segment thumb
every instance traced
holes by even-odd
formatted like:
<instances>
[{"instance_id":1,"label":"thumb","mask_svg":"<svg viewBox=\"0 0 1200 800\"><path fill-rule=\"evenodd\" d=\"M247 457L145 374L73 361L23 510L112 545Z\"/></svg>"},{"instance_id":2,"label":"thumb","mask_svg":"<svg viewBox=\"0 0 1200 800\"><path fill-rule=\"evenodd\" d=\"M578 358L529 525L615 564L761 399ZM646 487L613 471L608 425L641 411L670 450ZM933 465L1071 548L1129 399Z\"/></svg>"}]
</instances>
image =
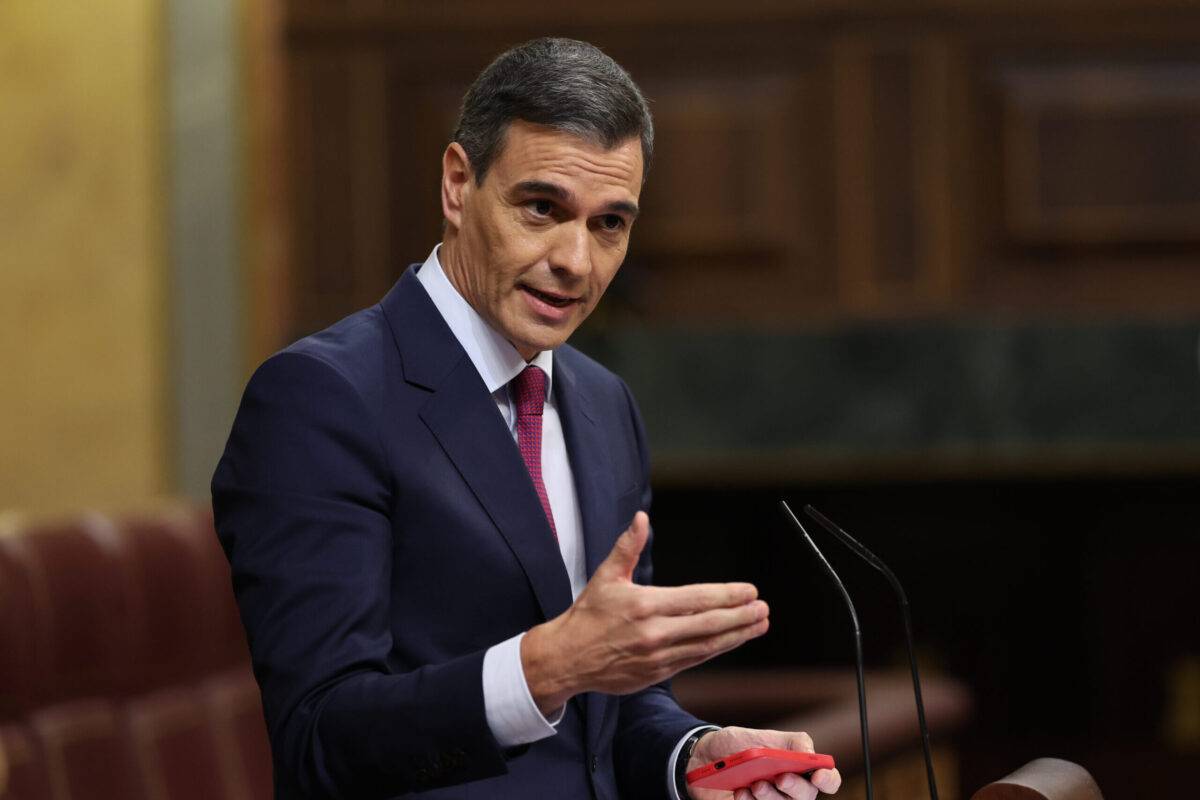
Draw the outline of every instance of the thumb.
<instances>
[{"instance_id":1,"label":"thumb","mask_svg":"<svg viewBox=\"0 0 1200 800\"><path fill-rule=\"evenodd\" d=\"M622 579L631 580L635 568L649 537L649 524L648 515L642 511L638 511L628 529L618 537L610 553L597 569L594 577L601 576L610 580Z\"/></svg>"}]
</instances>

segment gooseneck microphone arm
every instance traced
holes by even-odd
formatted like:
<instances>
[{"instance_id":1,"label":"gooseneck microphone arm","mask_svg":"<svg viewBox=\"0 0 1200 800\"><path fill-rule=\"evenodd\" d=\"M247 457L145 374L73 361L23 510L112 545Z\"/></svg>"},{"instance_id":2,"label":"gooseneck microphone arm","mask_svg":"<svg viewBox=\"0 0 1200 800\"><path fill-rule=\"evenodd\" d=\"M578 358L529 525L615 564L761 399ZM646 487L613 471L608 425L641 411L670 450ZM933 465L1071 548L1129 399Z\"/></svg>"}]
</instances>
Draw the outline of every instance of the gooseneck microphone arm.
<instances>
[{"instance_id":1,"label":"gooseneck microphone arm","mask_svg":"<svg viewBox=\"0 0 1200 800\"><path fill-rule=\"evenodd\" d=\"M916 658L914 649L910 611L907 596L898 579L882 560L857 540L810 505L806 505L804 511L844 545L882 573L894 589L900 601L915 699L931 798L938 800L938 795L931 753L929 729L927 725Z\"/></svg>"},{"instance_id":2,"label":"gooseneck microphone arm","mask_svg":"<svg viewBox=\"0 0 1200 800\"><path fill-rule=\"evenodd\" d=\"M874 800L869 745L868 723L865 687L861 629L854 605L840 578L794 513L786 502L781 500L780 506L785 515L798 530L816 555L825 570L839 590L849 611L853 627L855 648L855 660L864 771L867 800Z\"/></svg>"}]
</instances>

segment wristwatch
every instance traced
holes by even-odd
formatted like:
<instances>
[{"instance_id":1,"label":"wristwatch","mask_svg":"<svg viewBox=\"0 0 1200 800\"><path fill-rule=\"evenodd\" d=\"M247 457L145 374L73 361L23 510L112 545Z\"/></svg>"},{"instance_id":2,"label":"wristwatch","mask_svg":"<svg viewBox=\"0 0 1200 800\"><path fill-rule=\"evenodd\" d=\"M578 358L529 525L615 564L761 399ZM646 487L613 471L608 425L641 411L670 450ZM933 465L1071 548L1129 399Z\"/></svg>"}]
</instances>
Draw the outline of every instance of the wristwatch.
<instances>
[{"instance_id":1,"label":"wristwatch","mask_svg":"<svg viewBox=\"0 0 1200 800\"><path fill-rule=\"evenodd\" d=\"M689 797L686 778L688 764L694 749L699 740L707 734L721 729L716 726L710 726L695 731L685 740L679 752L675 765L674 776L676 791L681 800L685 800Z\"/></svg>"}]
</instances>

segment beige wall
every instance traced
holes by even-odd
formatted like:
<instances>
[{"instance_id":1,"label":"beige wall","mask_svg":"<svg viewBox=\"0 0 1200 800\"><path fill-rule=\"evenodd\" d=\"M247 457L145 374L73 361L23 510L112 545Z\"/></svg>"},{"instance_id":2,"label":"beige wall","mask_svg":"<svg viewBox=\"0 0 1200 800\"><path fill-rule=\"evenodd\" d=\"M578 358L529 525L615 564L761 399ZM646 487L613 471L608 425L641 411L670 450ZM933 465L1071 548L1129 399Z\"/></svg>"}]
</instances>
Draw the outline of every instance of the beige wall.
<instances>
[{"instance_id":1,"label":"beige wall","mask_svg":"<svg viewBox=\"0 0 1200 800\"><path fill-rule=\"evenodd\" d=\"M9 0L0 4L0 508L55 512L90 506L118 508L137 504L169 487L165 415L168 404L165 370L165 257L162 232L161 10L156 0L107 0L101 3L47 3L40 0Z\"/></svg>"}]
</instances>

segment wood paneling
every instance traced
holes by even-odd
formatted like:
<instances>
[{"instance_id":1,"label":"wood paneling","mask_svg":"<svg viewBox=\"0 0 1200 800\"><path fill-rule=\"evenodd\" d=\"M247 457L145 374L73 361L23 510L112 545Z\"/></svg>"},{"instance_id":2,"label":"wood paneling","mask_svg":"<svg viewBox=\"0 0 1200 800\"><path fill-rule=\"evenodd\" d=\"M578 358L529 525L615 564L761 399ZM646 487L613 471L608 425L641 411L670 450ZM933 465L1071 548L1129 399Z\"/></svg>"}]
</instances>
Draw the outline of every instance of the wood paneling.
<instances>
[{"instance_id":1,"label":"wood paneling","mask_svg":"<svg viewBox=\"0 0 1200 800\"><path fill-rule=\"evenodd\" d=\"M622 0L599 9L532 9L516 2L466 3L451 7L362 0L338 3L292 0L283 14L292 205L290 334L299 336L375 300L409 262L423 258L439 237L438 166L462 93L478 70L507 45L550 31L593 40L631 70L653 103L659 143L628 261L601 313L609 320L638 319L652 324L792 328L849 318L885 319L1005 312L1029 315L1191 313L1200 312L1200 189L1200 47L1200 8L1170 1L1079 3L911 2L887 6L850 2L734 4L698 0L648 4Z\"/></svg>"},{"instance_id":2,"label":"wood paneling","mask_svg":"<svg viewBox=\"0 0 1200 800\"><path fill-rule=\"evenodd\" d=\"M702 324L711 318L742 321L786 321L794 315L796 296L829 296L830 286L825 274L829 239L811 220L819 198L814 190L816 149L811 145L813 121L821 115L814 95L812 70L801 68L790 74L758 74L739 79L713 75L647 82L645 89L655 102L657 149L665 155L655 164L642 201L648 223L637 228L629 259L631 269L645 273L639 285L644 300L639 306L651 318ZM730 274L736 274L740 292L729 292Z\"/></svg>"},{"instance_id":3,"label":"wood paneling","mask_svg":"<svg viewBox=\"0 0 1200 800\"><path fill-rule=\"evenodd\" d=\"M1174 45L1164 30L1162 47L1154 51L1141 36L1132 41L1070 42L1059 48L1010 45L982 52L976 61L975 127L969 145L982 168L973 178L976 213L969 221L976 226L969 297L975 305L1007 311L1134 315L1195 313L1200 306L1200 209L1196 187L1200 83L1200 50Z\"/></svg>"},{"instance_id":4,"label":"wood paneling","mask_svg":"<svg viewBox=\"0 0 1200 800\"><path fill-rule=\"evenodd\" d=\"M1002 70L999 77L1004 115L1003 165L1005 182L1006 231L1013 241L1023 244L1108 244L1154 242L1162 243L1200 241L1200 60L1178 64L1104 64L1021 66Z\"/></svg>"}]
</instances>

